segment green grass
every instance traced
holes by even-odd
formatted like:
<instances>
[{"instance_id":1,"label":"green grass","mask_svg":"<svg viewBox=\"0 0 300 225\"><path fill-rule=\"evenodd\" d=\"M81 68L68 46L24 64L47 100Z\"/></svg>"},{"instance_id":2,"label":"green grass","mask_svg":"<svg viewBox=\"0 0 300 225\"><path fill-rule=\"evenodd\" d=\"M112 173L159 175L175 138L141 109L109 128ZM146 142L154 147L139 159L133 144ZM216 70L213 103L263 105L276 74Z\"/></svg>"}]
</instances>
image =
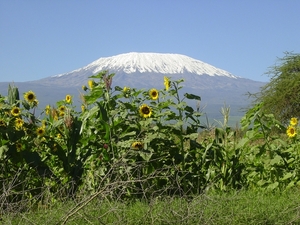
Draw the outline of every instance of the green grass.
<instances>
[{"instance_id":1,"label":"green grass","mask_svg":"<svg viewBox=\"0 0 300 225\"><path fill-rule=\"evenodd\" d=\"M229 193L214 193L197 196L191 199L181 198L157 198L147 202L140 201L130 202L126 202L110 201L102 199L95 199L77 212L69 217L66 224L121 224L188 224L222 224L226 225L245 224L251 224L255 225L264 224L300 224L300 190L296 189L281 193L271 193L255 191L245 191ZM67 215L74 211L75 202L71 202L65 203L57 203L51 206L43 207L25 213L4 215L2 217L2 224L62 224Z\"/></svg>"}]
</instances>

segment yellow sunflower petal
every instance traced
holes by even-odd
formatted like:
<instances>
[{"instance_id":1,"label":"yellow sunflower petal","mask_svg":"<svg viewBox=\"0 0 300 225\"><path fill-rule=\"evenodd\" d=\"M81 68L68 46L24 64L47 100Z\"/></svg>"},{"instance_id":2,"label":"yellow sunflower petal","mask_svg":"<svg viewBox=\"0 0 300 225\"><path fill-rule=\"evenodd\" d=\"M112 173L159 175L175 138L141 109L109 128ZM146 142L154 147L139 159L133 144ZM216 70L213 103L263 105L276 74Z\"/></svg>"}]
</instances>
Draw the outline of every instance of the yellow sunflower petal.
<instances>
[{"instance_id":1,"label":"yellow sunflower petal","mask_svg":"<svg viewBox=\"0 0 300 225\"><path fill-rule=\"evenodd\" d=\"M156 89L151 89L149 92L150 97L153 101L154 100L158 99L159 93Z\"/></svg>"},{"instance_id":2,"label":"yellow sunflower petal","mask_svg":"<svg viewBox=\"0 0 300 225\"><path fill-rule=\"evenodd\" d=\"M167 89L167 92L170 87L170 81L168 77L164 76L164 84L166 91Z\"/></svg>"},{"instance_id":3,"label":"yellow sunflower petal","mask_svg":"<svg viewBox=\"0 0 300 225\"><path fill-rule=\"evenodd\" d=\"M292 138L296 136L297 132L296 133L296 128L293 126L289 126L286 132L289 138Z\"/></svg>"},{"instance_id":4,"label":"yellow sunflower petal","mask_svg":"<svg viewBox=\"0 0 300 225\"><path fill-rule=\"evenodd\" d=\"M140 106L139 111L140 115L145 118L150 117L152 113L152 109L146 104L144 104Z\"/></svg>"},{"instance_id":5,"label":"yellow sunflower petal","mask_svg":"<svg viewBox=\"0 0 300 225\"><path fill-rule=\"evenodd\" d=\"M33 91L29 91L25 93L24 96L25 101L29 102L27 103L31 103L35 102L36 98L36 96L34 92Z\"/></svg>"},{"instance_id":6,"label":"yellow sunflower petal","mask_svg":"<svg viewBox=\"0 0 300 225\"><path fill-rule=\"evenodd\" d=\"M135 141L137 142L133 142L131 146L132 149L138 150L143 148L143 144L141 142Z\"/></svg>"},{"instance_id":7,"label":"yellow sunflower petal","mask_svg":"<svg viewBox=\"0 0 300 225\"><path fill-rule=\"evenodd\" d=\"M295 126L298 124L298 119L296 117L292 117L294 118L291 118L290 123L290 125Z\"/></svg>"},{"instance_id":8,"label":"yellow sunflower petal","mask_svg":"<svg viewBox=\"0 0 300 225\"><path fill-rule=\"evenodd\" d=\"M72 99L71 95L66 95L65 99L67 103L71 103Z\"/></svg>"},{"instance_id":9,"label":"yellow sunflower petal","mask_svg":"<svg viewBox=\"0 0 300 225\"><path fill-rule=\"evenodd\" d=\"M45 132L45 131L44 127L39 127L38 129L37 127L36 134L40 137L44 136Z\"/></svg>"},{"instance_id":10,"label":"yellow sunflower petal","mask_svg":"<svg viewBox=\"0 0 300 225\"><path fill-rule=\"evenodd\" d=\"M13 107L11 111L11 114L14 116L19 116L21 112L21 111L19 107Z\"/></svg>"}]
</instances>

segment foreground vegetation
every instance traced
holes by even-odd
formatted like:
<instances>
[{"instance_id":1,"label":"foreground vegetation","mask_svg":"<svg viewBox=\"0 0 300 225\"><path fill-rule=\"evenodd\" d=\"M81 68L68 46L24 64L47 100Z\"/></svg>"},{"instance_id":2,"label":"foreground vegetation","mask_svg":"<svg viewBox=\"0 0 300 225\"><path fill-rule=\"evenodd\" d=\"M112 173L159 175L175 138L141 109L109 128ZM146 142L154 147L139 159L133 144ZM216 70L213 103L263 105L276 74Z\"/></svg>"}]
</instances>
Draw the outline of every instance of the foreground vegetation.
<instances>
[{"instance_id":1,"label":"foreground vegetation","mask_svg":"<svg viewBox=\"0 0 300 225\"><path fill-rule=\"evenodd\" d=\"M225 106L221 110L223 118L218 127L209 127L201 123L202 111L200 107L201 96L181 92L182 80L174 81L164 76L164 89L139 90L131 87L112 87L113 75L104 71L90 78L87 86L83 86L81 113L73 105L73 96L68 95L54 106L47 106L41 114L37 114L38 100L34 92L30 90L21 98L17 87L9 86L8 95L0 97L0 214L7 223L34 223L33 218L40 218L44 221L49 219L49 224L65 223L81 224L85 223L169 224L228 224L229 220L239 224L261 224L299 223L297 197L300 180L300 140L298 134L298 118L292 115L288 122L282 121L264 109L264 102L259 102L246 112L241 121L241 128L235 129L228 126L230 107ZM188 106L187 102L195 101L196 108ZM52 219L46 218L47 213Z\"/></svg>"},{"instance_id":2,"label":"foreground vegetation","mask_svg":"<svg viewBox=\"0 0 300 225\"><path fill-rule=\"evenodd\" d=\"M76 211L80 206L80 202L74 202L58 203L49 205L45 208L41 207L35 210L21 214L15 215L5 215L2 219L3 224L47 224L51 225L68 223L77 225L94 224L158 224L211 224L225 225L230 224L234 225L251 224L255 225L262 224L300 224L300 209L299 188L281 193L277 192L273 193L257 191L244 191L225 193L214 193L198 195L192 198L155 198L148 202L139 200L126 202L115 201L111 201L101 198L96 198L80 210Z\"/></svg>"},{"instance_id":3,"label":"foreground vegetation","mask_svg":"<svg viewBox=\"0 0 300 225\"><path fill-rule=\"evenodd\" d=\"M266 73L270 78L270 82L263 86L260 92L253 95L257 103L263 103L263 111L268 114L273 113L278 120L288 122L291 116L296 117L300 116L299 104L300 98L297 94L299 91L300 67L300 54L296 54L292 52L285 52L285 56L283 58L279 58L277 63L273 66L269 68L271 69Z\"/></svg>"}]
</instances>

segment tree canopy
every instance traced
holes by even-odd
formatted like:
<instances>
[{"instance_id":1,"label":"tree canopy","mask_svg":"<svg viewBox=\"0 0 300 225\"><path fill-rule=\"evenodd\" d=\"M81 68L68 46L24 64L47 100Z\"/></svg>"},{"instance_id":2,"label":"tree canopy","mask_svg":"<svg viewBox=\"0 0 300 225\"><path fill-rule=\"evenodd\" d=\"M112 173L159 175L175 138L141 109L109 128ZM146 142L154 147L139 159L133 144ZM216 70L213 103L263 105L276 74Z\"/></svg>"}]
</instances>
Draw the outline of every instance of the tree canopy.
<instances>
[{"instance_id":1,"label":"tree canopy","mask_svg":"<svg viewBox=\"0 0 300 225\"><path fill-rule=\"evenodd\" d=\"M271 77L270 82L261 88L260 92L255 95L255 103L262 103L262 110L267 113L273 113L276 118L282 122L287 122L292 117L300 117L300 54L296 54L288 52L286 52L284 57L279 59L279 65L272 66L266 74Z\"/></svg>"}]
</instances>

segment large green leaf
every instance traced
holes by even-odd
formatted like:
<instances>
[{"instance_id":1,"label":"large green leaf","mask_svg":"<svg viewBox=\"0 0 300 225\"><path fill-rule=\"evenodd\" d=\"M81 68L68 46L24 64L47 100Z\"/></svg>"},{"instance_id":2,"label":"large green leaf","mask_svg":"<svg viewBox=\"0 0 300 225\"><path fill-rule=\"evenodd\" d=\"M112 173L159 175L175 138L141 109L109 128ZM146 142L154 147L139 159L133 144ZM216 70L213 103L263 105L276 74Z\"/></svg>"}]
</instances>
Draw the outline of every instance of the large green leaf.
<instances>
[{"instance_id":1,"label":"large green leaf","mask_svg":"<svg viewBox=\"0 0 300 225\"><path fill-rule=\"evenodd\" d=\"M4 145L0 147L0 159L3 159L5 155L5 154L8 150L8 147L5 145Z\"/></svg>"},{"instance_id":2,"label":"large green leaf","mask_svg":"<svg viewBox=\"0 0 300 225\"><path fill-rule=\"evenodd\" d=\"M184 96L189 99L192 99L199 100L200 102L201 98L201 97L197 95L186 93L185 92Z\"/></svg>"},{"instance_id":3,"label":"large green leaf","mask_svg":"<svg viewBox=\"0 0 300 225\"><path fill-rule=\"evenodd\" d=\"M293 175L293 173L289 172L285 174L281 179L282 180L286 180L292 177Z\"/></svg>"},{"instance_id":4,"label":"large green leaf","mask_svg":"<svg viewBox=\"0 0 300 225\"><path fill-rule=\"evenodd\" d=\"M269 189L273 190L279 186L279 182L275 182L273 183L269 185L268 184L268 189Z\"/></svg>"}]
</instances>

